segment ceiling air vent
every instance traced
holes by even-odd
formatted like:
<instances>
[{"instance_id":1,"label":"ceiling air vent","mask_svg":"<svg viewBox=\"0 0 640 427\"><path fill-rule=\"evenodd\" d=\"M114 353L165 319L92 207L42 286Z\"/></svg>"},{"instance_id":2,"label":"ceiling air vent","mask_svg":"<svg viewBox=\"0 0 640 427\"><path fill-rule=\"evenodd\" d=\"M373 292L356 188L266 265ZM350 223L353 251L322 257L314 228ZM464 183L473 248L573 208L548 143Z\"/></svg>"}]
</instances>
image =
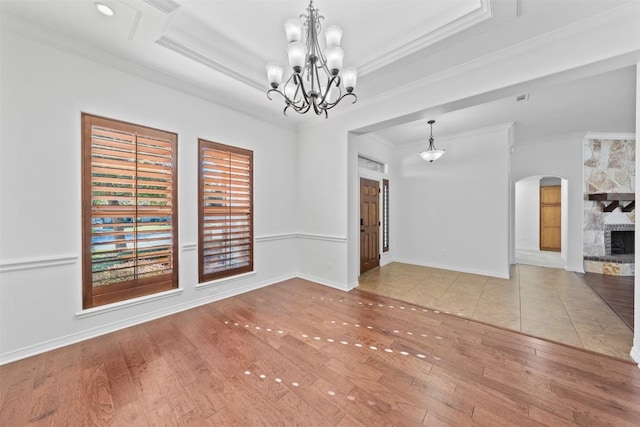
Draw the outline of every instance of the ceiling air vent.
<instances>
[{"instance_id":1,"label":"ceiling air vent","mask_svg":"<svg viewBox=\"0 0 640 427\"><path fill-rule=\"evenodd\" d=\"M529 94L522 94L516 97L516 102L521 102L530 100L529 99Z\"/></svg>"}]
</instances>

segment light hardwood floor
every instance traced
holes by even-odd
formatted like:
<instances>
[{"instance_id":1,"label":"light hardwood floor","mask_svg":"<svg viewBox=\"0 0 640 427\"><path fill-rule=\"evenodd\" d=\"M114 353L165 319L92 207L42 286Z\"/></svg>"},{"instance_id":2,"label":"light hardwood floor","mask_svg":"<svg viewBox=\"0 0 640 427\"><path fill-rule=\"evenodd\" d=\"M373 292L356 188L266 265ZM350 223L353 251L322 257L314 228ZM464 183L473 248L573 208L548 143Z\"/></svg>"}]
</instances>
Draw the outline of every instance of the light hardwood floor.
<instances>
[{"instance_id":1,"label":"light hardwood floor","mask_svg":"<svg viewBox=\"0 0 640 427\"><path fill-rule=\"evenodd\" d=\"M637 426L640 419L640 371L635 365L609 357L576 349L359 290L346 293L299 279L294 279L0 367L0 425L105 426L217 425L222 426L413 426L417 425L444 426L602 425Z\"/></svg>"},{"instance_id":2,"label":"light hardwood floor","mask_svg":"<svg viewBox=\"0 0 640 427\"><path fill-rule=\"evenodd\" d=\"M633 332L589 286L576 274L565 270L524 265L514 266L509 280L399 263L393 263L361 275L359 279L359 289L368 291L421 305L463 317L518 331L631 361L629 353L632 346Z\"/></svg>"}]
</instances>

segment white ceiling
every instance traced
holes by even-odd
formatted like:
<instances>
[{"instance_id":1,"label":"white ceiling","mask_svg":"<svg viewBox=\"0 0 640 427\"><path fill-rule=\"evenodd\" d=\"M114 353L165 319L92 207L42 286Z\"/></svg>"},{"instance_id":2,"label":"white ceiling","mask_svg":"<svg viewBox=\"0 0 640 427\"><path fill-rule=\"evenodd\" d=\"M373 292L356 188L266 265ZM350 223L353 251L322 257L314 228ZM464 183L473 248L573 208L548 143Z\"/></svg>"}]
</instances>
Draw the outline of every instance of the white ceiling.
<instances>
[{"instance_id":1,"label":"white ceiling","mask_svg":"<svg viewBox=\"0 0 640 427\"><path fill-rule=\"evenodd\" d=\"M264 64L273 59L286 64L285 41L282 22L305 12L308 0L100 0L115 9L115 16L108 18L97 11L92 0L0 0L3 27L210 100L292 128L317 117L299 116L292 112L283 118L281 100L268 101ZM356 91L360 100L373 98L400 86L577 22L634 0L315 0L314 4L325 18L323 25L338 24L344 31L345 65L357 66L361 74ZM426 120L437 119L433 134L443 135L510 121L516 122L516 133L529 138L539 137L546 132L567 132L586 129L596 131L634 131L630 114L614 115L606 106L629 106L635 97L635 76L628 70L585 78L556 87L530 87L530 101L515 105L512 96L492 100L481 99L434 117L398 120L386 129L376 129L376 135L394 144L415 142L425 134ZM342 114L354 105L337 106L329 115Z\"/></svg>"},{"instance_id":2,"label":"white ceiling","mask_svg":"<svg viewBox=\"0 0 640 427\"><path fill-rule=\"evenodd\" d=\"M425 118L382 129L371 133L395 146L428 140L429 133L428 119L432 118L436 121L433 132L438 149L438 137L468 132L480 128L514 122L516 144L538 141L550 136L584 132L601 133L635 133L636 73L635 67L628 67L559 84L538 85L532 90L522 92L528 99L517 102L517 96L510 96L457 109L431 117L427 113Z\"/></svg>"}]
</instances>

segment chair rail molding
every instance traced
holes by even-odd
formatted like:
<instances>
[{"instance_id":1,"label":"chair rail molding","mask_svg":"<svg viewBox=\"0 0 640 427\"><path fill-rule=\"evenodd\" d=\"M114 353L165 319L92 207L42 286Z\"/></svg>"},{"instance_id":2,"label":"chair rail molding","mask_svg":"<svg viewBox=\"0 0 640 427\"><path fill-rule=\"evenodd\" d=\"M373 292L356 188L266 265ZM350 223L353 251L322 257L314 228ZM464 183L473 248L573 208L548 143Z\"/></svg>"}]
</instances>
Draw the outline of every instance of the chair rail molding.
<instances>
[{"instance_id":1,"label":"chair rail molding","mask_svg":"<svg viewBox=\"0 0 640 427\"><path fill-rule=\"evenodd\" d=\"M76 254L63 254L59 255L56 255L40 257L26 258L4 261L0 261L0 273L24 270L28 270L38 268L47 268L65 265L74 264L78 262L79 256Z\"/></svg>"}]
</instances>

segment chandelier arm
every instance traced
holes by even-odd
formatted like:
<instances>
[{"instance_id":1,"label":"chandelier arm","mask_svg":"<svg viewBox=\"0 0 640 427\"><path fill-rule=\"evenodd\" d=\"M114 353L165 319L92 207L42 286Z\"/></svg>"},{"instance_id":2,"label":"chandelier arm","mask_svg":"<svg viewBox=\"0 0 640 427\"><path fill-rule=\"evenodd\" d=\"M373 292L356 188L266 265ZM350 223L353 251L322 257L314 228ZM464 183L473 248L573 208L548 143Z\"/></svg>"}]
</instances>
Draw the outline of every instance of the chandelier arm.
<instances>
[{"instance_id":1,"label":"chandelier arm","mask_svg":"<svg viewBox=\"0 0 640 427\"><path fill-rule=\"evenodd\" d=\"M311 106L311 104L307 103L305 108L303 109L297 110L300 114L304 114L308 112L310 110Z\"/></svg>"},{"instance_id":2,"label":"chandelier arm","mask_svg":"<svg viewBox=\"0 0 640 427\"><path fill-rule=\"evenodd\" d=\"M284 94L284 93L279 90L280 89L274 88L269 90L268 90L266 94L269 100L273 100L270 94L273 92L275 92L279 94L285 98L286 101L287 99L287 98Z\"/></svg>"},{"instance_id":3,"label":"chandelier arm","mask_svg":"<svg viewBox=\"0 0 640 427\"><path fill-rule=\"evenodd\" d=\"M294 94L294 104L301 108L305 106L308 101L308 97L305 92L303 84L303 78L301 74L293 73L292 77L296 86L296 90ZM296 98L301 91L302 95L299 100L295 101Z\"/></svg>"},{"instance_id":4,"label":"chandelier arm","mask_svg":"<svg viewBox=\"0 0 640 427\"><path fill-rule=\"evenodd\" d=\"M326 98L327 98L330 92L330 90L335 81L338 80L338 82L336 86L339 90L339 78L336 74L335 76L331 76L331 78L329 79L324 93L322 93L322 98L320 102L322 104L326 104L324 103L330 104L330 102L326 102Z\"/></svg>"},{"instance_id":5,"label":"chandelier arm","mask_svg":"<svg viewBox=\"0 0 640 427\"><path fill-rule=\"evenodd\" d=\"M352 103L353 104L355 104L357 100L357 96L353 93L346 93L342 95L333 103L328 103L326 108L324 109L330 109L334 107L344 98L348 96L352 96L355 98Z\"/></svg>"},{"instance_id":6,"label":"chandelier arm","mask_svg":"<svg viewBox=\"0 0 640 427\"><path fill-rule=\"evenodd\" d=\"M299 78L300 82L299 84L299 88L302 92L303 98L305 100L305 104L309 102L309 95L305 89L301 78Z\"/></svg>"}]
</instances>

